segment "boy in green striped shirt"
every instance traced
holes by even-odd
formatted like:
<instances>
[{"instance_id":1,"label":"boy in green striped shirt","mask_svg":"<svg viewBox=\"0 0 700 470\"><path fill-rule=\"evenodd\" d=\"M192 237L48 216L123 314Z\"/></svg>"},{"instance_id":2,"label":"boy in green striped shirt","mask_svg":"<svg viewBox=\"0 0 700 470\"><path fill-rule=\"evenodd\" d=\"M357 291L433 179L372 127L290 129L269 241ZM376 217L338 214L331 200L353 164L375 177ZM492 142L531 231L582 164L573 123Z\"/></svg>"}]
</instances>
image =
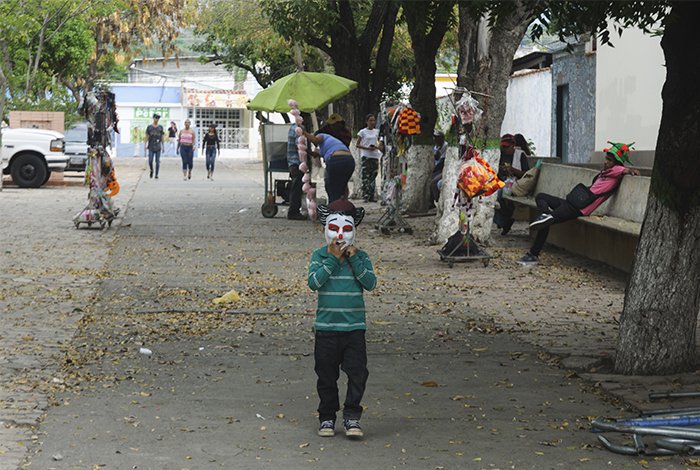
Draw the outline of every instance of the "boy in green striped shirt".
<instances>
[{"instance_id":1,"label":"boy in green striped shirt","mask_svg":"<svg viewBox=\"0 0 700 470\"><path fill-rule=\"evenodd\" d=\"M318 377L317 386L320 402L318 410L320 423L318 434L323 437L334 437L336 414L340 408L337 383L341 368L348 376L348 386L343 411L343 420L346 436L353 438L363 437L363 432L359 422L362 412L361 402L368 377L365 336L366 324L363 291L375 289L376 279L368 254L354 246L355 230L364 216L364 209L356 207L346 199L339 199L327 206L322 205L318 207L319 219L324 226L327 245L314 251L309 267L308 284L311 289L318 292L318 299L315 325L315 371Z\"/></svg>"}]
</instances>

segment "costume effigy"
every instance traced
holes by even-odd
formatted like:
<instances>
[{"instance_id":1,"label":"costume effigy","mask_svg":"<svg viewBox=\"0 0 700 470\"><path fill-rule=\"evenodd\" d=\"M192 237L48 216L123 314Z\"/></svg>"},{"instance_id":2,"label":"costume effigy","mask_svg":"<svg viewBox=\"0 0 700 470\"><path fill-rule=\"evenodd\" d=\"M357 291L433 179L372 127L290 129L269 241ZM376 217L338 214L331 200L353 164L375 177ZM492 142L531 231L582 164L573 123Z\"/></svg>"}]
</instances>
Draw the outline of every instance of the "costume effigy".
<instances>
[{"instance_id":1,"label":"costume effigy","mask_svg":"<svg viewBox=\"0 0 700 470\"><path fill-rule=\"evenodd\" d=\"M85 184L89 186L88 205L72 219L76 229L82 224L90 227L94 224L99 224L101 228L110 226L119 213L119 209L113 207L112 197L118 194L119 188L111 158L106 148L111 145L110 130L118 131L117 127L118 119L116 112L115 94L102 90L98 90L87 95L83 107L85 116L88 122L88 161L86 169Z\"/></svg>"},{"instance_id":2,"label":"costume effigy","mask_svg":"<svg viewBox=\"0 0 700 470\"><path fill-rule=\"evenodd\" d=\"M441 260L450 263L479 259L487 266L490 257L475 241L470 233L477 198L485 197L493 194L505 185L499 178L491 166L479 156L479 152L469 143L469 134L482 114L478 101L466 90L461 90L462 98L453 105L465 132L460 138L460 147L464 146L465 150L462 156L464 163L460 169L454 194L453 205L459 208L458 229L438 252Z\"/></svg>"}]
</instances>

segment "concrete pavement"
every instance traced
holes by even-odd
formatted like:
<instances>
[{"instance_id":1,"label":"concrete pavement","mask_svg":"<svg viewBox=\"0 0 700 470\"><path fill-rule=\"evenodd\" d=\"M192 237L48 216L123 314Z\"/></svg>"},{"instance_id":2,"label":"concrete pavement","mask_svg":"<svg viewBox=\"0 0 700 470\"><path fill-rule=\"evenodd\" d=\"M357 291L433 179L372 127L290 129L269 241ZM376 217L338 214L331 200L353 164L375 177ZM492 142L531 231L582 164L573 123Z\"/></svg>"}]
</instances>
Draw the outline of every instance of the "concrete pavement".
<instances>
[{"instance_id":1,"label":"concrete pavement","mask_svg":"<svg viewBox=\"0 0 700 470\"><path fill-rule=\"evenodd\" d=\"M176 161L165 160L159 181L134 176L131 200L116 200L124 213L112 231L80 233L87 239L101 237L106 259L96 267L94 301L85 297L77 334L64 350L62 369L53 374L68 389L59 394L38 428L31 428L33 438L24 467L36 469L109 468L325 468L563 468L636 467L638 459L611 454L599 448L587 428L588 417L622 413L574 373L558 367L554 352L576 364L606 359L614 340L614 315L619 308L624 281L619 274L556 251L542 259L549 265L522 271L513 262L527 244L523 230L489 248L496 257L489 266L465 265L449 269L422 240L429 230L429 219L411 219L416 235L384 237L372 230L383 209L373 204L358 231L358 243L371 255L381 286L366 296L369 323L368 342L370 376L365 401L363 441L317 437L312 325L315 297L304 284L310 251L324 243L320 228L307 222L287 221L282 210L274 220L260 217L263 195L260 162L236 159L219 161L214 182L205 179L203 168L197 167L192 181L183 181ZM223 308L211 301L233 288L242 299ZM143 166L141 160L118 161L118 171L138 173ZM683 459L646 463L653 468L683 468Z\"/></svg>"}]
</instances>

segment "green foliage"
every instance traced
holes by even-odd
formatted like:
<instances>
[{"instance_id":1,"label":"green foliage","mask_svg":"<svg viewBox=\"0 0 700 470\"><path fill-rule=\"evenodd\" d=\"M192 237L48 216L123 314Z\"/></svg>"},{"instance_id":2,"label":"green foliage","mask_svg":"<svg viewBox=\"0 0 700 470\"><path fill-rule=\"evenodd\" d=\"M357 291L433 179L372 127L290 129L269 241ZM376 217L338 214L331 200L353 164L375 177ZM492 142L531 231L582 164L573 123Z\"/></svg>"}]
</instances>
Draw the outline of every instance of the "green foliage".
<instances>
[{"instance_id":1,"label":"green foliage","mask_svg":"<svg viewBox=\"0 0 700 470\"><path fill-rule=\"evenodd\" d=\"M331 8L328 1L322 0L288 0L284 1L270 0L260 0L260 6L265 17L269 19L271 25L276 32L286 39L307 42L314 42L316 37L325 38L326 43L333 27L339 20L337 11ZM352 2L354 8L364 8L361 4L368 3L363 0Z\"/></svg>"},{"instance_id":2,"label":"green foliage","mask_svg":"<svg viewBox=\"0 0 700 470\"><path fill-rule=\"evenodd\" d=\"M250 71L262 87L267 87L274 81L297 70L295 59L295 46L293 41L282 36L272 28L267 18L262 15L260 5L257 1L243 0L214 0L207 3L205 8L199 17L196 32L203 40L195 46L196 50L204 53L208 56L212 55L230 70L243 69ZM323 71L325 67L323 60L317 49L302 43L299 46L304 69L308 71Z\"/></svg>"},{"instance_id":3,"label":"green foliage","mask_svg":"<svg viewBox=\"0 0 700 470\"><path fill-rule=\"evenodd\" d=\"M637 27L648 33L654 34L656 25L663 23L667 16L670 6L670 2L664 1L595 1L563 2L551 0L546 3L546 7L540 18L541 26L536 24L531 33L533 38L539 38L547 31L555 32L563 40L570 38L592 33L596 34L603 44L612 43L608 27L611 22L615 31L620 36L625 28Z\"/></svg>"}]
</instances>

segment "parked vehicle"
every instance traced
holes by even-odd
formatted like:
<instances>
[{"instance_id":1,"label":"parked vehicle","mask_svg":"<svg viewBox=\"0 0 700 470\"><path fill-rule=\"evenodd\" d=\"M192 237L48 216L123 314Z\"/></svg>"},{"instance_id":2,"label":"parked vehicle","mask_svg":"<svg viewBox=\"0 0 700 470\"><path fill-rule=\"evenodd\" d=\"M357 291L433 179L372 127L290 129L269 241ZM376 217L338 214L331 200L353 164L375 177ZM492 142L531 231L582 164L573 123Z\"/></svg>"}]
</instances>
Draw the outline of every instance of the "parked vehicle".
<instances>
[{"instance_id":1,"label":"parked vehicle","mask_svg":"<svg viewBox=\"0 0 700 470\"><path fill-rule=\"evenodd\" d=\"M2 131L2 145L0 161L3 165L3 174L10 174L14 183L20 187L30 187L34 188L42 186L49 178L52 171L64 171L70 158L64 154L64 145L63 134L51 130L20 128L13 129L5 127Z\"/></svg>"},{"instance_id":2,"label":"parked vehicle","mask_svg":"<svg viewBox=\"0 0 700 470\"><path fill-rule=\"evenodd\" d=\"M88 127L86 122L81 122L74 125L67 129L64 136L65 145L65 149L64 153L69 157L69 161L65 171L85 171L88 157L87 153L88 149L87 139L88 137Z\"/></svg>"}]
</instances>

